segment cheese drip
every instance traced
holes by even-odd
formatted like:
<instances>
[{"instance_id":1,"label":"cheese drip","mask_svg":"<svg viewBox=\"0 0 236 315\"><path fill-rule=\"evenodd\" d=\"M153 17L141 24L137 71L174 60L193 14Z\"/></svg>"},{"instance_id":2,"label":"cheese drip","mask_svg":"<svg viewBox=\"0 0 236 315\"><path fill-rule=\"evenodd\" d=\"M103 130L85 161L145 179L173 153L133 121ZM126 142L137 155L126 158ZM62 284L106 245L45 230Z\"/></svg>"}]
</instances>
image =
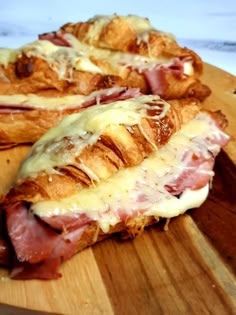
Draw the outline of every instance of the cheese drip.
<instances>
[{"instance_id":1,"label":"cheese drip","mask_svg":"<svg viewBox=\"0 0 236 315\"><path fill-rule=\"evenodd\" d=\"M129 217L135 214L138 215L139 211L146 215L151 215L169 218L176 216L186 211L187 209L200 206L202 202L206 199L208 192L208 185L199 190L193 191L188 189L178 198L172 195L166 190L165 186L179 176L184 170L188 168L188 162L192 158L192 154L209 156L210 144L203 146L204 138L213 131L216 133L217 128L210 124L206 120L199 118L193 120L184 125L181 129L173 135L167 144L152 154L139 165L121 170L117 173L93 187L80 190L77 194L60 200L42 201L32 205L32 211L39 216L67 215L72 216L79 213L84 213L93 220L97 221L99 225L104 232L108 231L110 226L116 224L121 221L122 216ZM213 172L209 170L209 175L213 177ZM190 154L186 158L186 152Z\"/></svg>"},{"instance_id":2,"label":"cheese drip","mask_svg":"<svg viewBox=\"0 0 236 315\"><path fill-rule=\"evenodd\" d=\"M23 179L44 170L49 173L55 172L54 167L61 167L65 165L76 165L75 159L85 147L94 144L109 126L116 125L126 125L124 126L140 125L141 119L148 116L148 111L158 110L160 114L149 117L152 119L160 119L165 116L169 108L169 104L159 98L159 96L141 96L123 101L118 101L104 105L94 105L81 112L67 116L62 120L60 124L52 128L37 142L33 146L27 158L23 163L18 174L18 179ZM144 135L148 141L148 135Z\"/></svg>"}]
</instances>

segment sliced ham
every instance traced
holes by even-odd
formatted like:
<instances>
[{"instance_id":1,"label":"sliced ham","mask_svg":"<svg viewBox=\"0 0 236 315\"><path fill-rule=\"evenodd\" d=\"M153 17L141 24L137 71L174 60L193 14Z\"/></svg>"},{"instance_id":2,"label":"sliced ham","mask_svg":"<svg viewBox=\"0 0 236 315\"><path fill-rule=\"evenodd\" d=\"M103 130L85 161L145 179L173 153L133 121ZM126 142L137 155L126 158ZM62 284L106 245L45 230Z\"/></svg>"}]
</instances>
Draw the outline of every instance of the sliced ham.
<instances>
[{"instance_id":1,"label":"sliced ham","mask_svg":"<svg viewBox=\"0 0 236 315\"><path fill-rule=\"evenodd\" d=\"M50 256L42 262L33 264L26 262L20 262L16 258L15 260L14 266L11 273L11 278L16 279L46 279L44 280L51 279L56 279L62 276L61 275L58 270L62 262L71 258L76 250L76 243L78 242L86 227L86 224L84 226L76 230L69 233L65 236L61 234Z\"/></svg>"},{"instance_id":2,"label":"sliced ham","mask_svg":"<svg viewBox=\"0 0 236 315\"><path fill-rule=\"evenodd\" d=\"M184 62L189 61L185 58L181 59L177 58L175 58L172 64L166 66L164 65L157 64L156 67L151 70L144 70L143 73L149 85L152 94L161 96L162 97L167 89L169 85L168 81L166 78L166 74L169 72L173 73L175 77L179 78L183 77L184 73Z\"/></svg>"},{"instance_id":3,"label":"sliced ham","mask_svg":"<svg viewBox=\"0 0 236 315\"><path fill-rule=\"evenodd\" d=\"M157 95L163 95L168 86L168 83L165 78L165 70L166 69L157 67L158 68L156 68L152 70L145 70L143 73L150 87L151 91L152 94Z\"/></svg>"},{"instance_id":4,"label":"sliced ham","mask_svg":"<svg viewBox=\"0 0 236 315\"><path fill-rule=\"evenodd\" d=\"M115 101L128 99L133 97L137 97L141 95L140 89L134 88L119 87L117 88L113 88L105 90L98 91L95 93L90 94L92 95L85 96L85 100L82 102L80 101L77 106L65 106L65 111L70 109L75 111L78 110L83 109L96 104L104 104ZM0 103L0 114L13 114L22 112L36 109L39 110L51 110L46 108L41 108L34 104L26 104L25 102L20 104L14 104ZM57 110L57 108L54 109Z\"/></svg>"},{"instance_id":5,"label":"sliced ham","mask_svg":"<svg viewBox=\"0 0 236 315\"><path fill-rule=\"evenodd\" d=\"M217 128L217 132L210 134L212 135L207 135L204 139L204 143L201 143L199 139L199 144L201 144L207 146L214 157L216 157L220 150L220 148L225 146L229 142L230 138L222 129L223 129L227 126L227 122L226 118L221 112L217 111L215 112L211 112L211 114L210 115L203 112L199 114L196 118L197 119L201 120L202 119L206 119L209 125L215 126Z\"/></svg>"},{"instance_id":6,"label":"sliced ham","mask_svg":"<svg viewBox=\"0 0 236 315\"><path fill-rule=\"evenodd\" d=\"M12 278L29 279L35 278L42 279L51 279L60 277L60 273L58 273L58 269L62 262L70 258L74 253L76 248L76 244L79 240L86 226L86 220L82 220L78 222L78 217L76 226L71 223L73 220L69 221L68 218L64 218L65 225L69 226L72 230L69 232L58 233L28 211L26 204L22 202L7 208L7 225L11 241L15 250L16 255L13 269L11 275ZM53 222L57 228L62 226L58 222L63 222L62 217L57 223ZM53 219L48 222L52 223Z\"/></svg>"},{"instance_id":7,"label":"sliced ham","mask_svg":"<svg viewBox=\"0 0 236 315\"><path fill-rule=\"evenodd\" d=\"M90 222L91 222L91 219L85 214L75 214L74 216L64 215L56 215L49 217L41 217L42 220L53 228L60 231L65 231L77 229L81 227Z\"/></svg>"},{"instance_id":8,"label":"sliced ham","mask_svg":"<svg viewBox=\"0 0 236 315\"><path fill-rule=\"evenodd\" d=\"M4 239L0 239L0 265L8 266L10 262L10 254L9 245Z\"/></svg>"},{"instance_id":9,"label":"sliced ham","mask_svg":"<svg viewBox=\"0 0 236 315\"><path fill-rule=\"evenodd\" d=\"M57 32L50 32L52 33L47 33L39 35L39 39L42 40L47 40L58 46L61 46L70 47L70 45L66 39L61 35Z\"/></svg>"},{"instance_id":10,"label":"sliced ham","mask_svg":"<svg viewBox=\"0 0 236 315\"><path fill-rule=\"evenodd\" d=\"M192 152L188 152L184 156L183 162L186 166L182 173L176 178L171 182L166 185L166 189L173 195L178 195L187 189L196 190L201 188L205 186L210 180L214 174L213 170L215 159L221 148L225 146L229 141L230 137L220 129L221 125L224 124L224 117L221 113L216 117L219 119L214 119L214 114L211 115L203 113L201 113L194 119L203 120L201 119L207 120L209 125L212 125L216 127L217 132L213 133L210 135L205 135L205 137L193 139L193 140L199 148L197 153ZM208 148L208 152L204 152L204 148Z\"/></svg>"},{"instance_id":11,"label":"sliced ham","mask_svg":"<svg viewBox=\"0 0 236 315\"><path fill-rule=\"evenodd\" d=\"M52 252L53 249L58 241L59 235L54 231L39 220L27 209L27 205L23 202L14 204L8 207L6 212L7 218L7 225L8 233L14 248L17 255L18 260L22 262L37 263L42 261L48 258Z\"/></svg>"},{"instance_id":12,"label":"sliced ham","mask_svg":"<svg viewBox=\"0 0 236 315\"><path fill-rule=\"evenodd\" d=\"M111 93L110 94L109 90L104 91L100 94L98 94L95 98L88 101L85 101L81 106L83 109L96 104L106 104L112 102L123 100L140 96L141 94L140 90L136 88L128 88L123 87L115 89L111 89Z\"/></svg>"},{"instance_id":13,"label":"sliced ham","mask_svg":"<svg viewBox=\"0 0 236 315\"><path fill-rule=\"evenodd\" d=\"M29 107L22 106L21 108L21 105L10 105L10 106L6 104L0 104L0 114L13 114L20 113L30 110L34 109L33 108L29 106Z\"/></svg>"},{"instance_id":14,"label":"sliced ham","mask_svg":"<svg viewBox=\"0 0 236 315\"><path fill-rule=\"evenodd\" d=\"M208 158L201 156L195 156L194 154L186 165L186 167L180 175L167 185L164 187L173 195L179 195L187 189L196 190L200 189L207 184L214 174L212 170L214 165L214 159L210 152Z\"/></svg>"}]
</instances>

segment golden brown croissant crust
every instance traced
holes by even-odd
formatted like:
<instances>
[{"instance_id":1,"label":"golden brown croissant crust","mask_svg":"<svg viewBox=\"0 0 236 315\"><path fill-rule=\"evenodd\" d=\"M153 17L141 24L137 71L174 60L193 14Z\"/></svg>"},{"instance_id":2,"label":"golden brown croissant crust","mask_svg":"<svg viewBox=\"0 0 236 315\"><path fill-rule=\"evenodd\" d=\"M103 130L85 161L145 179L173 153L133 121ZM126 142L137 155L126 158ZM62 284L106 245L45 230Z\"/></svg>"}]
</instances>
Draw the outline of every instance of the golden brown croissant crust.
<instances>
[{"instance_id":1,"label":"golden brown croissant crust","mask_svg":"<svg viewBox=\"0 0 236 315\"><path fill-rule=\"evenodd\" d=\"M145 75L138 70L129 66L125 67L114 65L111 61L96 55L96 51L89 56L90 61L101 70L101 73L95 73L90 71L80 70L74 68L68 65L65 76L61 77L46 60L34 54L29 56L24 51L17 56L16 62L11 62L7 65L0 65L0 94L4 95L25 94L32 93L49 97L54 96L60 96L76 94L87 95L96 90L117 86L124 86L130 88L136 87L140 89L143 94L156 94L147 79ZM102 28L97 36L88 39L88 32L95 22L92 21L73 24L69 23L65 25L60 29L59 34L71 33L81 41L100 48L105 48L112 51L117 51L162 59L171 59L176 58L192 60L194 72L190 75L176 71L174 67L171 71L161 71L159 74L159 87L158 94L165 99L172 99L184 97L195 97L202 100L210 94L210 89L199 81L199 76L202 72L203 64L199 56L189 49L180 47L175 40L164 33L154 30L149 31L148 40L139 40L139 35L125 19L116 15L109 23Z\"/></svg>"},{"instance_id":2,"label":"golden brown croissant crust","mask_svg":"<svg viewBox=\"0 0 236 315\"><path fill-rule=\"evenodd\" d=\"M10 192L7 197L12 202L22 200L33 202L50 199L58 199L66 197L75 193L80 189L94 185L94 181L83 170L75 166L81 163L101 180L105 179L123 168L134 166L139 164L156 149L153 146L160 147L166 143L173 133L180 129L182 125L193 118L200 110L200 106L199 101L191 99L183 99L170 101L171 106L164 118L156 120L149 118L142 118L141 125L135 125L128 128L124 125L116 125L111 128L107 127L95 144L85 147L76 158L78 164L74 165L65 165L64 167L56 168L57 174L48 174L44 172L38 174L36 178L27 178L22 182L19 181ZM62 140L70 146L70 138ZM158 129L155 125L158 124Z\"/></svg>"},{"instance_id":3,"label":"golden brown croissant crust","mask_svg":"<svg viewBox=\"0 0 236 315\"><path fill-rule=\"evenodd\" d=\"M0 65L0 78L4 76L5 80L0 80L0 94L4 95L25 94L33 93L39 95L51 97L77 94L82 95L88 95L94 91L109 88L115 86L125 86L120 76L107 74L103 75L98 73L94 73L76 70L74 69L72 73L72 79L70 80L59 78L58 73L52 69L46 60L36 57L29 57L23 55L17 59L15 63L9 63L7 67ZM67 70L69 73L69 68Z\"/></svg>"},{"instance_id":4,"label":"golden brown croissant crust","mask_svg":"<svg viewBox=\"0 0 236 315\"><path fill-rule=\"evenodd\" d=\"M127 21L124 17L114 15L114 17L97 32L93 32L96 27L96 23L100 23L99 18L85 22L72 23L68 23L61 27L60 31L63 33L69 33L73 35L81 41L96 47L101 48L149 57L162 59L169 58L192 59L193 63L194 73L189 76L184 75L180 76L176 76L174 72L170 71L166 71L162 73L163 78L162 79L165 84L164 90L160 96L166 100L183 97L196 97L201 100L205 99L210 93L210 89L198 80L203 71L203 63L200 57L193 51L187 48L179 46L174 38L168 34L152 29L148 33L148 41L145 35L143 39L132 24ZM93 36L89 36L90 30Z\"/></svg>"},{"instance_id":5,"label":"golden brown croissant crust","mask_svg":"<svg viewBox=\"0 0 236 315\"><path fill-rule=\"evenodd\" d=\"M18 144L27 143L33 143L37 141L47 130L59 123L61 119L65 116L79 111L80 109L73 109L59 110L50 110L38 109L26 111L21 112L12 114L0 114L0 149L10 147ZM14 123L14 127L12 126Z\"/></svg>"},{"instance_id":6,"label":"golden brown croissant crust","mask_svg":"<svg viewBox=\"0 0 236 315\"><path fill-rule=\"evenodd\" d=\"M179 46L174 38L168 34L153 29L149 33L148 40L139 39L139 34L132 25L122 16L115 15L108 23L103 26L95 36L88 36L90 29L94 27L96 22L99 21L99 15L97 19L92 19L86 22L68 23L61 27L60 31L67 33L71 33L81 41L96 47L142 55L143 56L151 56L156 58L163 57L185 57L189 56L193 57L195 70L197 74L201 74L203 69L203 65L200 57L196 53L189 49L185 48Z\"/></svg>"},{"instance_id":7,"label":"golden brown croissant crust","mask_svg":"<svg viewBox=\"0 0 236 315\"><path fill-rule=\"evenodd\" d=\"M116 86L121 86L131 88L139 88L142 93L147 94L151 94L150 88L144 76L131 68L127 68L121 72L111 67L109 63L97 59L93 59L94 63L104 70L104 74L81 71L73 69L72 76L70 80L59 78L58 73L52 69L46 61L37 57L28 57L24 54L17 59L15 63L9 63L7 67L0 65L0 77L4 77L4 80L0 80L0 94L4 95L25 94L33 94L50 97L70 95L88 95L94 91L109 88ZM174 73L170 72L163 72L164 91L162 97L165 99L170 99L182 97L195 97L202 100L211 93L209 89L193 76L183 76L181 80L176 78ZM68 67L67 71L70 71Z\"/></svg>"},{"instance_id":8,"label":"golden brown croissant crust","mask_svg":"<svg viewBox=\"0 0 236 315\"><path fill-rule=\"evenodd\" d=\"M125 240L130 238L134 238L141 235L144 230L144 228L159 222L161 218L149 216L140 215L133 218L129 218L126 222L120 222L114 226L110 226L109 231L105 234L99 227L97 222L90 223L83 233L76 245L75 254L81 251L85 248L90 246L106 238L107 238L115 233L119 233L120 239Z\"/></svg>"}]
</instances>

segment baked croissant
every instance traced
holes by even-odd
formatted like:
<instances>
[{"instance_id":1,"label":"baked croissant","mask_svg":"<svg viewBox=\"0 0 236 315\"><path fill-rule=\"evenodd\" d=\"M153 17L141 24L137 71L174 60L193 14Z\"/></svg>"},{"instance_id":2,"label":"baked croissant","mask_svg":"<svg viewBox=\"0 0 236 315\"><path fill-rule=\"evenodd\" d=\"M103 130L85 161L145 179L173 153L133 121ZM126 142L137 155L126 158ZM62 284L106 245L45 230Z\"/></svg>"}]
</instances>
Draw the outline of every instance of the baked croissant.
<instances>
[{"instance_id":1,"label":"baked croissant","mask_svg":"<svg viewBox=\"0 0 236 315\"><path fill-rule=\"evenodd\" d=\"M126 81L129 87L139 87L143 93L150 94L157 94L166 100L185 97L195 97L202 100L210 94L210 89L198 80L203 71L203 63L199 56L191 50L178 45L173 35L157 30L153 27L147 18L131 15L126 16L110 15L104 16L98 15L86 22L68 23L61 27L59 31L54 33L42 34L39 38L49 40L58 45L66 45L83 50L81 42L86 44L94 59L98 65L105 60L112 65L123 65L123 71L118 74Z\"/></svg>"},{"instance_id":2,"label":"baked croissant","mask_svg":"<svg viewBox=\"0 0 236 315\"><path fill-rule=\"evenodd\" d=\"M134 16L109 16L103 17L99 16L84 23L66 24L57 32L40 35L40 39L17 49L0 49L0 148L7 148L22 143L34 143L47 130L58 123L63 116L79 111L85 107L101 102L113 101L119 98L138 96L140 94L157 94L166 99L177 99L191 96L203 101L210 93L210 89L199 81L203 66L201 59L194 52L179 46L171 35L153 29L148 20Z\"/></svg>"},{"instance_id":3,"label":"baked croissant","mask_svg":"<svg viewBox=\"0 0 236 315\"><path fill-rule=\"evenodd\" d=\"M162 218L169 218L177 216L191 208L200 206L208 195L208 182L212 179L214 160L221 147L227 144L229 136L222 131L228 122L221 112L213 113L201 110L199 101L193 99L175 100L168 103L157 96L140 96L135 98L87 108L81 112L67 116L55 127L51 129L37 142L33 146L20 168L14 185L4 198L2 206L5 212L7 229L15 254L14 265L11 275L14 278L26 279L33 278L50 279L60 277L59 266L77 252L116 232L133 237L142 232L145 226L152 224Z\"/></svg>"}]
</instances>

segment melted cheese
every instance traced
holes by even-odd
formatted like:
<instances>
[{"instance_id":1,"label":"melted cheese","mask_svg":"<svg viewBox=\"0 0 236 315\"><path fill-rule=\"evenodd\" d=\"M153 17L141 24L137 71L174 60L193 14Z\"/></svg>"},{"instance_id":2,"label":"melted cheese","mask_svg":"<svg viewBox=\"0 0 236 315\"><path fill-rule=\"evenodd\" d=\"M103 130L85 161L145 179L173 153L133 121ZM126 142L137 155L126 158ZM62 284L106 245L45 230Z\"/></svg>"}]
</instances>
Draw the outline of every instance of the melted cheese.
<instances>
[{"instance_id":1,"label":"melted cheese","mask_svg":"<svg viewBox=\"0 0 236 315\"><path fill-rule=\"evenodd\" d=\"M40 216L65 215L72 215L76 213L84 213L92 219L98 221L100 226L104 232L108 231L110 226L119 222L121 212L129 216L137 212L141 209L147 215L161 216L167 218L179 215L190 208L199 206L206 198L208 191L208 187L195 191L186 190L180 198L171 195L165 188L167 184L180 175L185 168L185 164L183 164L183 156L188 149L198 153L199 147L190 139L201 137L208 131L208 124L206 123L193 120L187 124L178 132L172 136L170 141L163 147L144 160L139 166L123 169L111 177L100 182L94 187L83 189L77 194L61 200L45 201L40 202L33 205L32 209L34 213Z\"/></svg>"},{"instance_id":2,"label":"melted cheese","mask_svg":"<svg viewBox=\"0 0 236 315\"><path fill-rule=\"evenodd\" d=\"M93 23L86 34L86 36L85 40L88 42L92 42L93 40L97 41L104 26L105 26L111 22L111 21L114 17L114 15L97 15L87 21Z\"/></svg>"},{"instance_id":3,"label":"melted cheese","mask_svg":"<svg viewBox=\"0 0 236 315\"><path fill-rule=\"evenodd\" d=\"M80 190L77 194L71 196L60 200L42 201L32 205L31 210L39 216L68 215L72 215L80 213L84 213L93 220L96 220L103 231L107 232L111 226L120 222L123 213L128 217L138 213L141 209L143 214L170 218L178 215L190 208L197 207L206 199L208 192L208 185L199 190L193 191L187 189L179 198L173 196L166 190L165 186L179 176L188 166L188 160L185 156L185 152L190 152L189 158L193 152L196 154L207 154L209 148L206 146L202 147L200 144L207 134L211 134L213 126L203 117L197 118L187 123L177 132L173 135L167 144L156 151L143 161L140 165L123 169L112 176L97 183L97 185L90 188ZM23 167L28 176L32 176L33 167L37 167L37 159L41 160L41 166L47 170L48 163L55 158L51 151L47 152L43 151L48 158L37 156L36 160L32 159L32 156L27 159ZM89 122L97 130L107 124L106 116L96 117L94 122ZM130 123L136 123L139 119L135 113L130 116ZM120 118L115 118L115 122L123 121L125 115ZM61 160L65 163L64 157L60 155L57 162ZM70 122L74 132L73 126L75 115ZM51 139L50 133L44 139ZM32 164L27 170L26 164ZM76 153L70 152L66 154L74 155ZM209 175L214 175L210 170ZM85 122L88 115L85 115ZM110 110L117 109L111 107ZM112 115L107 119L112 119ZM65 123L62 124L62 130ZM57 131L54 129L53 134Z\"/></svg>"},{"instance_id":4,"label":"melted cheese","mask_svg":"<svg viewBox=\"0 0 236 315\"><path fill-rule=\"evenodd\" d=\"M119 74L122 76L122 69L130 67L136 70L141 73L145 70L149 70L150 71L159 67L169 67L175 62L176 58L164 57L159 58L151 56L144 56L137 54L128 53L119 51L115 51L107 49L97 48L79 41L76 37L71 34L65 34L64 36L73 49L80 51L82 56L94 56L97 60L107 61L114 67L115 73L120 72ZM183 73L187 75L191 75L194 73L193 64L192 60L188 60L183 62ZM147 32L139 33L138 40L143 40L149 36Z\"/></svg>"},{"instance_id":5,"label":"melted cheese","mask_svg":"<svg viewBox=\"0 0 236 315\"><path fill-rule=\"evenodd\" d=\"M129 15L127 16L122 16L121 18L127 22L130 26L136 33L140 33L147 32L156 31L152 25L151 24L149 20L150 19L140 17L135 15Z\"/></svg>"},{"instance_id":6,"label":"melted cheese","mask_svg":"<svg viewBox=\"0 0 236 315\"><path fill-rule=\"evenodd\" d=\"M49 41L45 40L38 40L34 42L24 46L17 50L3 49L0 50L0 63L6 66L11 62L15 62L20 55L24 53L29 58L34 56L42 59L46 61L53 70L57 72L60 79L72 80L71 72L67 69L73 68L77 70L90 72L95 73L102 73L101 69L94 64L90 59L90 56L81 55L79 51L70 47L64 47L55 45Z\"/></svg>"},{"instance_id":7,"label":"melted cheese","mask_svg":"<svg viewBox=\"0 0 236 315\"><path fill-rule=\"evenodd\" d=\"M92 72L93 73L101 73L100 68L95 65L89 58L89 56L82 55L79 51L70 47L66 47L58 46L46 40L38 40L29 45L23 47L22 50L28 57L35 56L46 60L53 70L57 72L60 79L64 79L71 80L70 73L68 77L67 68L75 68L76 70Z\"/></svg>"},{"instance_id":8,"label":"melted cheese","mask_svg":"<svg viewBox=\"0 0 236 315\"><path fill-rule=\"evenodd\" d=\"M194 74L194 71L192 61L185 61L183 64L183 73L188 75L190 76Z\"/></svg>"},{"instance_id":9,"label":"melted cheese","mask_svg":"<svg viewBox=\"0 0 236 315\"><path fill-rule=\"evenodd\" d=\"M16 61L17 57L17 56L19 52L16 48L16 50L12 49L3 48L1 49L0 50L0 64L4 66L4 68L5 66L6 68L9 63L14 63Z\"/></svg>"},{"instance_id":10,"label":"melted cheese","mask_svg":"<svg viewBox=\"0 0 236 315\"><path fill-rule=\"evenodd\" d=\"M106 49L96 48L87 44L80 42L77 38L70 34L65 34L66 39L74 49L78 50L83 55L88 55L95 56L99 60L106 60L111 64L118 70L122 71L122 68L131 67L138 70L140 72L147 69L152 70L157 67L157 65L163 66L167 67L173 64L176 58L161 57L163 58L148 57L136 54L126 53L118 51L114 51ZM188 62L189 66L191 66L191 62ZM187 72L189 70L186 68Z\"/></svg>"},{"instance_id":11,"label":"melted cheese","mask_svg":"<svg viewBox=\"0 0 236 315\"><path fill-rule=\"evenodd\" d=\"M159 117L153 115L151 119L159 119L165 116L169 108L169 104L160 99L158 96L140 96L140 97L129 99L125 101L119 101L104 105L92 106L81 112L67 116L63 119L59 125L52 128L33 146L28 158L23 164L19 173L19 177L22 178L36 174L45 168L47 172L52 172L54 166L61 166L75 163L73 152L77 155L88 145L94 144L105 130L111 126L120 124L130 126L140 123L142 118L147 116L147 110L161 110ZM72 152L67 150L69 140L70 147L73 147ZM68 139L64 141L61 139Z\"/></svg>"},{"instance_id":12,"label":"melted cheese","mask_svg":"<svg viewBox=\"0 0 236 315\"><path fill-rule=\"evenodd\" d=\"M27 108L32 108L52 110L60 110L72 108L78 108L82 107L84 103L89 102L95 100L95 104L100 102L100 97L105 95L106 96L112 95L113 93L117 93L122 92L125 88L115 87L108 89L104 89L97 91L95 91L88 95L87 96L83 95L71 95L56 97L49 97L39 96L34 94L30 94L0 95L0 102L2 106L12 106L17 105L17 108L21 106Z\"/></svg>"},{"instance_id":13,"label":"melted cheese","mask_svg":"<svg viewBox=\"0 0 236 315\"><path fill-rule=\"evenodd\" d=\"M198 190L192 190L188 189L178 198L174 196L170 195L164 197L151 205L151 200L148 205L145 205L146 209L141 208L143 205L137 202L132 202L135 208L131 209L123 208L124 204L123 205L124 200L120 198L118 201L120 205L115 209L114 204L111 208L109 203L112 192L104 196L102 202L99 198L90 199L96 197L93 193L86 194L86 198L83 199L84 195L78 194L77 198L64 199L59 201L44 201L34 204L31 209L35 215L42 216L67 215L73 215L75 213L84 213L93 220L96 221L105 234L109 231L110 227L115 225L121 221L119 214L119 210L121 210L132 215L132 211L137 212L137 214L139 209L145 210L145 216L153 216L165 218L172 218L186 212L187 210L199 207L207 198L209 190L209 184ZM152 193L156 194L156 191L152 190ZM94 199L93 203L89 202ZM92 209L88 207L92 205Z\"/></svg>"}]
</instances>

